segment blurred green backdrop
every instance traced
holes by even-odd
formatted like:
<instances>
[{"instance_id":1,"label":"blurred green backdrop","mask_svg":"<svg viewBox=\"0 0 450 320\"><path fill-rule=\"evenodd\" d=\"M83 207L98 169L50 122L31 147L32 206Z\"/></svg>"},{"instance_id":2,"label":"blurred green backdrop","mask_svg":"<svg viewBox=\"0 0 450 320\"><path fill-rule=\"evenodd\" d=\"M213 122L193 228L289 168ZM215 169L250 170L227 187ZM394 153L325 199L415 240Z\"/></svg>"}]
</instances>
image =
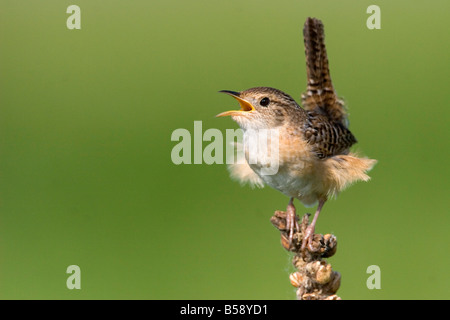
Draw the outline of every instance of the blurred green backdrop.
<instances>
[{"instance_id":1,"label":"blurred green backdrop","mask_svg":"<svg viewBox=\"0 0 450 320\"><path fill-rule=\"evenodd\" d=\"M213 116L237 104L229 98L216 92L221 89L240 90L256 86L275 86L298 100L306 85L302 26L307 16L319 17L324 22L332 77L337 91L349 104L351 128L359 141L356 150L379 160L370 183L359 183L343 193L336 201L328 201L318 223L317 232L336 234L339 240L338 252L329 262L343 275L339 295L345 299L450 299L448 209L449 110L448 106L449 57L449 1L375 1L381 8L381 31L366 28L367 8L374 1L255 1L143 1L56 0L36 1L0 0L0 299L295 299L295 291L289 282L290 256L279 245L279 234L268 221L275 209L284 210L289 199L271 188L252 190L231 180L224 165L174 165L171 161L171 132L180 127L193 132L193 120L203 120L203 128L238 128L234 121ZM66 289L66 267L73 264L81 267L81 290ZM81 7L81 30L68 30L66 8L73 3ZM381 267L381 290L369 290L366 286L368 265ZM296 202L298 213L311 212L300 204Z\"/></svg>"}]
</instances>

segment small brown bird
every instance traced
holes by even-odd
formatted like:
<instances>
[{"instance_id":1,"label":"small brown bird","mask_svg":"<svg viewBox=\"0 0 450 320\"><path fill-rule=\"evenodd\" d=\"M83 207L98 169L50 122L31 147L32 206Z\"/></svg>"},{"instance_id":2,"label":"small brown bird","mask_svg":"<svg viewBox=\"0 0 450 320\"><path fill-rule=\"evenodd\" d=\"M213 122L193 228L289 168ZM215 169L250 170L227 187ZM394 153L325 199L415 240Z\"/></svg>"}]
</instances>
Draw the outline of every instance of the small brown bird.
<instances>
[{"instance_id":1,"label":"small brown bird","mask_svg":"<svg viewBox=\"0 0 450 320\"><path fill-rule=\"evenodd\" d=\"M306 59L307 79L307 91L302 96L302 108L286 93L270 87L258 87L239 92L225 90L221 91L237 99L240 105L240 110L224 112L216 116L230 116L237 122L244 132L245 164L230 164L231 175L239 180L259 186L266 184L282 192L290 198L287 210L287 224L290 231L289 240L291 244L295 231L300 231L295 216L294 197L307 206L318 204L314 217L303 238L302 249L309 245L314 232L317 219L324 204L328 198L335 196L346 187L359 180L366 181L370 179L366 173L375 165L376 160L360 157L350 152L350 147L357 141L348 128L347 112L342 100L338 98L331 81L324 39L324 29L321 21L314 18L307 18L303 29ZM278 132L278 171L273 174L264 174L263 170L266 166L260 161L248 161L251 156L250 149L245 143L245 136L249 131L256 132L275 128Z\"/></svg>"}]
</instances>

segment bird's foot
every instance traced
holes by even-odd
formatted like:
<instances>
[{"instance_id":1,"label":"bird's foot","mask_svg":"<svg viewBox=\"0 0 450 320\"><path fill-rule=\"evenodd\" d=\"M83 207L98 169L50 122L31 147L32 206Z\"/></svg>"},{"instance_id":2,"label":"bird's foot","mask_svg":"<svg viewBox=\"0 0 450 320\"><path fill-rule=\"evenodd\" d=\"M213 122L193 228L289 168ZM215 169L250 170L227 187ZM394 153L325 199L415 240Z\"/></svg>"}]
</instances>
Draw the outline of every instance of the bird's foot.
<instances>
[{"instance_id":1,"label":"bird's foot","mask_svg":"<svg viewBox=\"0 0 450 320\"><path fill-rule=\"evenodd\" d=\"M302 239L301 252L306 253L306 249L312 253L318 252L318 248L315 248L313 245L314 236L315 228L316 223L321 210L326 200L327 199L321 199L320 201L319 199L319 204L312 221L307 227L302 229Z\"/></svg>"},{"instance_id":2,"label":"bird's foot","mask_svg":"<svg viewBox=\"0 0 450 320\"><path fill-rule=\"evenodd\" d=\"M300 227L298 223L296 214L296 210L293 204L293 200L292 197L287 207L286 214L286 229L288 232L288 242L289 248L290 248L293 242L293 240L294 234L300 231Z\"/></svg>"},{"instance_id":3,"label":"bird's foot","mask_svg":"<svg viewBox=\"0 0 450 320\"><path fill-rule=\"evenodd\" d=\"M303 233L302 239L301 252L305 252L306 249L311 252L316 252L318 248L314 248L313 244L312 246L314 236L315 228L315 226L311 224L310 224Z\"/></svg>"}]
</instances>

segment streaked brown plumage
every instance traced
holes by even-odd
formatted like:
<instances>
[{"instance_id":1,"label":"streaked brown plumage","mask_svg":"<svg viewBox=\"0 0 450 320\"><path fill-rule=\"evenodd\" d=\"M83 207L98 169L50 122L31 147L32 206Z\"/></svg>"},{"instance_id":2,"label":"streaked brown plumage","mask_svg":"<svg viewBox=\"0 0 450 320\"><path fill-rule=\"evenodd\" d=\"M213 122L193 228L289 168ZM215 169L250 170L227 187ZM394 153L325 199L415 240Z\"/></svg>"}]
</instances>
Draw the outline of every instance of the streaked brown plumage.
<instances>
[{"instance_id":1,"label":"streaked brown plumage","mask_svg":"<svg viewBox=\"0 0 450 320\"><path fill-rule=\"evenodd\" d=\"M244 137L248 131L262 131L262 129L276 129L279 135L278 144L278 169L276 174L264 174L265 165L260 162L252 163L249 159L251 155L244 138L244 154L247 161L242 164L234 164L230 166L231 175L244 182L259 186L267 184L285 194L291 198L287 210L291 241L293 233L298 229L295 219L295 209L293 205L293 198L297 198L306 205L320 203L302 244L304 249L313 235L316 221L323 205L328 198L336 195L346 187L359 180L366 181L370 179L366 172L372 168L376 160L358 157L350 152L350 147L357 141L348 128L347 114L343 102L338 97L333 87L330 75L324 39L324 31L322 21L308 17L303 30L305 47L307 78L307 90L302 96L302 108L287 94L277 89L266 87L258 87L239 92L223 91L237 99L241 106L241 110L224 112L217 116L231 115L244 131Z\"/></svg>"}]
</instances>

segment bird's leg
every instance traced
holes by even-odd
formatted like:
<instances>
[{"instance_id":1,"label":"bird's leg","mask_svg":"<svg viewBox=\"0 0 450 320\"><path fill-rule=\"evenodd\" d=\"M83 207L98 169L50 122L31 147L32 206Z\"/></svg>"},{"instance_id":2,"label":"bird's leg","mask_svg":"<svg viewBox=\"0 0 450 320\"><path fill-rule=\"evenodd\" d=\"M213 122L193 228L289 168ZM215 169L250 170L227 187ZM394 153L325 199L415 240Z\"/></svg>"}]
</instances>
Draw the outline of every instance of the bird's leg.
<instances>
[{"instance_id":1,"label":"bird's leg","mask_svg":"<svg viewBox=\"0 0 450 320\"><path fill-rule=\"evenodd\" d=\"M301 250L303 252L307 245L308 245L308 247L311 251L315 251L314 250L311 246L311 241L314 235L316 222L320 213L321 210L326 200L322 199L320 200L319 201L318 206L313 219L311 223L307 228L304 235L303 234Z\"/></svg>"},{"instance_id":2,"label":"bird's leg","mask_svg":"<svg viewBox=\"0 0 450 320\"><path fill-rule=\"evenodd\" d=\"M290 198L289 204L288 204L286 212L286 228L289 232L289 246L291 246L293 238L293 236L295 232L300 230L300 228L298 222L296 218L296 210L294 205L293 204L293 198Z\"/></svg>"}]
</instances>

